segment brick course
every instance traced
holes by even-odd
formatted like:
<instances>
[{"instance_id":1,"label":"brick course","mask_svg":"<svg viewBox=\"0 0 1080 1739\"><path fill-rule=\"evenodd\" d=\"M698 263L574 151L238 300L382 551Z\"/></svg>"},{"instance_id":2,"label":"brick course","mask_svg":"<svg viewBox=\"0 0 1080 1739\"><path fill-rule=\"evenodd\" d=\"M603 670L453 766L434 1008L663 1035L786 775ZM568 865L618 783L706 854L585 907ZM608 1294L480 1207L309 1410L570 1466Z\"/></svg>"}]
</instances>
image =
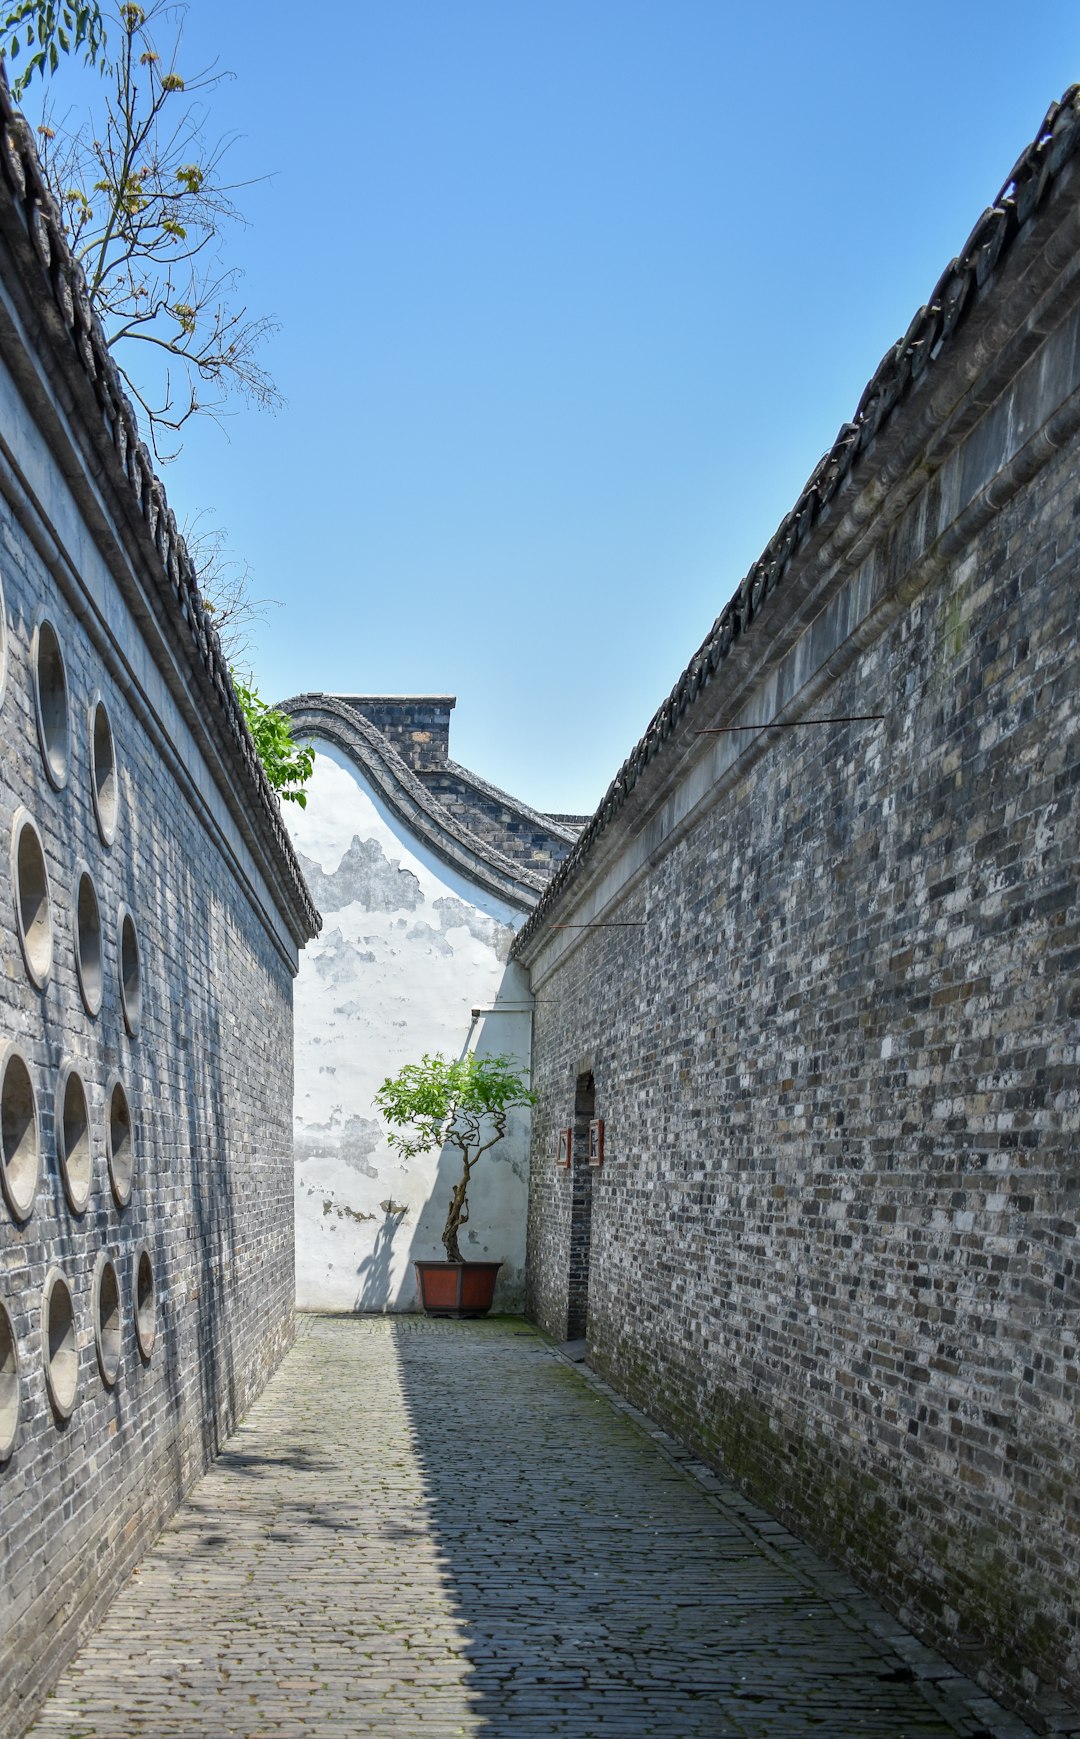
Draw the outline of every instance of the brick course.
<instances>
[{"instance_id":1,"label":"brick course","mask_svg":"<svg viewBox=\"0 0 1080 1739\"><path fill-rule=\"evenodd\" d=\"M572 1262L572 1178L554 1167L556 1130L572 1120L576 1081L591 1070L607 1149L593 1180L588 1335L594 1365L801 1532L845 1561L901 1616L1037 1720L1054 1720L1080 1692L1077 1424L1078 1182L1077 619L1080 520L1077 441L1059 407L1075 404L1078 319L1068 310L1014 347L1030 360L992 390L975 380L953 404L954 445L875 485L873 448L851 488L903 497L898 513L866 534L856 563L797 571L788 616L772 618L700 722L751 718L762 730L695 742L687 725L665 786L660 756L576 872L547 907L559 920L617 926L558 933L535 921L515 950L533 970L535 1114L529 1233L530 1310L553 1335L566 1333ZM776 716L883 714L884 720L767 731Z\"/></svg>"},{"instance_id":2,"label":"brick course","mask_svg":"<svg viewBox=\"0 0 1080 1739\"><path fill-rule=\"evenodd\" d=\"M43 1168L32 1215L22 1226L0 1210L0 1292L17 1334L22 1379L19 1435L11 1458L0 1470L4 1527L0 1539L0 1732L14 1732L178 1501L272 1371L292 1335L291 970L181 789L162 773L161 756L1 503L0 560L9 630L9 672L0 719L0 836L5 858L15 809L27 806L44 841L53 905L53 970L41 993L29 982L12 918L10 882L0 937L0 1006L5 1037L16 1038L29 1064L38 1102ZM52 790L38 749L29 641L38 601L48 595L66 655L72 719L70 775L64 791ZM58 1426L46 1395L38 1313L46 1271L58 1266L74 1293L79 1364L79 1397L69 1423ZM68 1208L56 1156L55 1095L61 1065L74 1061L88 1086L94 1186L83 1216ZM78 996L70 912L77 861L91 869L101 908L105 966L103 1007L92 1020ZM100 689L113 719L121 792L116 840L106 849L98 836L90 795L87 704ZM95 1359L90 1290L95 1258L104 1249L119 1268L122 1312L121 1370L116 1389L105 1388ZM118 1070L131 1106L137 1165L130 1204L120 1210L110 1191L105 1152L106 1083ZM135 915L141 954L143 1017L137 1038L127 1036L119 1002L116 917L122 901ZM158 1336L149 1362L137 1351L132 1310L134 1253L144 1240L151 1251L158 1291Z\"/></svg>"},{"instance_id":3,"label":"brick course","mask_svg":"<svg viewBox=\"0 0 1080 1739\"><path fill-rule=\"evenodd\" d=\"M384 696L342 695L334 697L373 724L415 772L444 765L448 756L450 714L456 704L456 696Z\"/></svg>"},{"instance_id":4,"label":"brick course","mask_svg":"<svg viewBox=\"0 0 1080 1739\"><path fill-rule=\"evenodd\" d=\"M97 363L56 312L77 302L50 298L71 268L58 237L49 249L50 281L23 228L33 151L0 94L5 143L0 190L0 660L0 856L0 1069L10 1040L25 1059L36 1097L41 1168L27 1218L0 1198L0 1298L18 1343L18 1417L11 1454L0 1461L0 1736L20 1734L64 1662L100 1621L113 1595L278 1363L293 1334L292 1150L292 986L298 947L318 922L273 798L243 727L165 502L123 415L106 415L120 400L95 328ZM52 899L52 967L35 985L24 962L8 848L19 811L29 811L42 843ZM67 668L69 760L50 780L39 744L34 678L34 631L43 610L54 624ZM64 1192L57 1147L56 1088L71 1063L86 1082L92 1154L90 1198L80 1214ZM46 1388L41 1303L52 1270L71 1288L77 1385L69 1418L57 1417ZM82 868L94 879L101 922L101 1006L89 1013L77 982L73 904ZM101 696L111 719L119 789L115 836L104 844L91 792L91 700ZM104 1381L96 1354L91 1286L103 1252L115 1263L120 1303L119 1369L114 1387ZM126 1093L136 1159L129 1201L121 1207L109 1184L106 1095L117 1075ZM135 920L142 1008L121 1006L118 929L125 906ZM145 1246L156 1285L140 1319L146 1358L135 1331L136 1263ZM6 1144L17 1120L3 1117Z\"/></svg>"}]
</instances>

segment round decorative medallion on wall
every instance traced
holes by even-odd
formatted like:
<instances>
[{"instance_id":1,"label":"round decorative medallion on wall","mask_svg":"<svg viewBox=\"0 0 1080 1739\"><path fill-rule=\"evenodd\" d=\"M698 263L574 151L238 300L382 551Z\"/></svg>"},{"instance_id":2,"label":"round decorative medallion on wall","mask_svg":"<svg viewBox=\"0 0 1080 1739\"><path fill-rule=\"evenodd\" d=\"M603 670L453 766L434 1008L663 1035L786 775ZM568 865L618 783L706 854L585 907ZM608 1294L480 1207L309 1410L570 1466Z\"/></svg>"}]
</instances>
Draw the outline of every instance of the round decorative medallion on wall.
<instances>
[{"instance_id":1,"label":"round decorative medallion on wall","mask_svg":"<svg viewBox=\"0 0 1080 1739\"><path fill-rule=\"evenodd\" d=\"M116 1266L103 1250L97 1258L92 1283L92 1314L98 1363L103 1381L109 1388L115 1384L119 1372L122 1338L122 1315L120 1289Z\"/></svg>"},{"instance_id":2,"label":"round decorative medallion on wall","mask_svg":"<svg viewBox=\"0 0 1080 1739\"><path fill-rule=\"evenodd\" d=\"M89 1201L93 1180L93 1154L89 1108L85 1085L81 1076L73 1066L69 1065L62 1069L58 1085L55 1120L56 1148L65 1194L73 1214L83 1214Z\"/></svg>"},{"instance_id":3,"label":"round decorative medallion on wall","mask_svg":"<svg viewBox=\"0 0 1080 1739\"><path fill-rule=\"evenodd\" d=\"M123 1084L117 1075L110 1080L106 1096L106 1134L108 1166L113 1193L119 1207L125 1207L130 1199L134 1180L135 1160L134 1142L129 1102Z\"/></svg>"},{"instance_id":4,"label":"round decorative medallion on wall","mask_svg":"<svg viewBox=\"0 0 1080 1739\"><path fill-rule=\"evenodd\" d=\"M44 614L39 617L34 631L33 648L34 691L39 740L47 776L55 789L62 790L67 781L70 755L70 726L68 687L65 664L58 633L51 619Z\"/></svg>"},{"instance_id":5,"label":"round decorative medallion on wall","mask_svg":"<svg viewBox=\"0 0 1080 1739\"><path fill-rule=\"evenodd\" d=\"M78 1385L78 1354L76 1337L74 1300L68 1283L58 1269L53 1268L48 1273L42 1295L41 1314L41 1341L46 1381L50 1402L58 1418L62 1420L69 1418L74 1408Z\"/></svg>"},{"instance_id":6,"label":"round decorative medallion on wall","mask_svg":"<svg viewBox=\"0 0 1080 1739\"><path fill-rule=\"evenodd\" d=\"M18 1433L20 1406L20 1378L17 1343L10 1315L5 1305L0 1302L0 1462L6 1461L13 1451Z\"/></svg>"},{"instance_id":7,"label":"round decorative medallion on wall","mask_svg":"<svg viewBox=\"0 0 1080 1739\"><path fill-rule=\"evenodd\" d=\"M42 841L33 819L23 806L16 810L13 822L10 856L11 877L15 900L16 923L27 972L36 989L43 989L51 971L53 956L52 920L52 901Z\"/></svg>"},{"instance_id":8,"label":"round decorative medallion on wall","mask_svg":"<svg viewBox=\"0 0 1080 1739\"><path fill-rule=\"evenodd\" d=\"M91 786L94 809L99 833L104 845L111 846L115 837L119 803L119 784L113 731L108 710L99 692L94 692L89 707L89 730Z\"/></svg>"},{"instance_id":9,"label":"round decorative medallion on wall","mask_svg":"<svg viewBox=\"0 0 1080 1739\"><path fill-rule=\"evenodd\" d=\"M0 1049L0 1183L6 1203L13 1218L21 1223L32 1215L40 1173L40 1131L35 1092L27 1060L16 1045L9 1043Z\"/></svg>"},{"instance_id":10,"label":"round decorative medallion on wall","mask_svg":"<svg viewBox=\"0 0 1080 1739\"><path fill-rule=\"evenodd\" d=\"M93 879L84 865L76 868L76 888L73 905L73 929L77 975L82 999L88 1014L95 1018L101 1010L104 984L103 946L99 902Z\"/></svg>"},{"instance_id":11,"label":"round decorative medallion on wall","mask_svg":"<svg viewBox=\"0 0 1080 1739\"><path fill-rule=\"evenodd\" d=\"M142 1011L142 993L140 952L134 920L128 906L121 905L118 915L117 933L119 980L124 1021L130 1036L135 1037L138 1033Z\"/></svg>"},{"instance_id":12,"label":"round decorative medallion on wall","mask_svg":"<svg viewBox=\"0 0 1080 1739\"><path fill-rule=\"evenodd\" d=\"M143 1243L135 1253L133 1270L134 1276L134 1313L137 1339L141 1354L146 1359L150 1358L155 1343L157 1330L156 1309L157 1300L153 1266L148 1247Z\"/></svg>"}]
</instances>

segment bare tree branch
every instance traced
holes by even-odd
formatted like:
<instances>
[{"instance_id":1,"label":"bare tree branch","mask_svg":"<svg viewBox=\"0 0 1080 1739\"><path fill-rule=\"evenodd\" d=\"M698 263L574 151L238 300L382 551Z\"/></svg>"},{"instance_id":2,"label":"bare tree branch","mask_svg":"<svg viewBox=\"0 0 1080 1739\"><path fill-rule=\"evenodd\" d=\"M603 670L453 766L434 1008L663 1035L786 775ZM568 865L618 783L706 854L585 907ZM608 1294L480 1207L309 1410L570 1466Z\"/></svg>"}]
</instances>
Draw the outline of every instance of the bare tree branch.
<instances>
[{"instance_id":1,"label":"bare tree branch","mask_svg":"<svg viewBox=\"0 0 1080 1739\"><path fill-rule=\"evenodd\" d=\"M159 461L177 456L176 436L196 413L220 418L230 397L236 394L271 410L282 404L279 392L255 354L277 327L272 317L253 315L237 296L240 272L222 261L222 239L228 228L245 222L233 196L252 183L227 181L222 165L235 137L208 140L206 100L230 76L213 65L189 77L178 71L185 6L159 0L146 11L130 2L119 5L112 34L119 44L103 99L103 114L67 125L46 114L38 130L41 161L73 251L84 269L90 296L125 384L144 412L151 444ZM165 54L155 44L160 27L172 41ZM160 356L160 369L143 364Z\"/></svg>"},{"instance_id":2,"label":"bare tree branch","mask_svg":"<svg viewBox=\"0 0 1080 1739\"><path fill-rule=\"evenodd\" d=\"M204 604L212 618L230 668L247 664L252 634L256 624L262 621L271 607L280 607L277 600L256 598L252 594L251 566L228 553L226 527L211 523L206 513L197 513L184 522L182 533L194 566Z\"/></svg>"}]
</instances>

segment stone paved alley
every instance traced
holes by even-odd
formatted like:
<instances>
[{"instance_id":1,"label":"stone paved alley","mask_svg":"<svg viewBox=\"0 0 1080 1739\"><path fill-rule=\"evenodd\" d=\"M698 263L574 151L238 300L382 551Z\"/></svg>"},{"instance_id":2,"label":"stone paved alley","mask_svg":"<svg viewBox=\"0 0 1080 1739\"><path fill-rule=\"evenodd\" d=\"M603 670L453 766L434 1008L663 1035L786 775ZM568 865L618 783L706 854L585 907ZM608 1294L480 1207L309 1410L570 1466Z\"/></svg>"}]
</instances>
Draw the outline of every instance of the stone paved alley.
<instances>
[{"instance_id":1,"label":"stone paved alley","mask_svg":"<svg viewBox=\"0 0 1080 1739\"><path fill-rule=\"evenodd\" d=\"M510 1318L458 1324L414 1318L302 1318L293 1351L216 1464L190 1496L30 1729L35 1739L234 1739L311 1739L315 1736L534 1736L792 1739L800 1735L1018 1739L1030 1730L977 1691L764 1513L702 1469L583 1369L570 1366L527 1324Z\"/></svg>"}]
</instances>

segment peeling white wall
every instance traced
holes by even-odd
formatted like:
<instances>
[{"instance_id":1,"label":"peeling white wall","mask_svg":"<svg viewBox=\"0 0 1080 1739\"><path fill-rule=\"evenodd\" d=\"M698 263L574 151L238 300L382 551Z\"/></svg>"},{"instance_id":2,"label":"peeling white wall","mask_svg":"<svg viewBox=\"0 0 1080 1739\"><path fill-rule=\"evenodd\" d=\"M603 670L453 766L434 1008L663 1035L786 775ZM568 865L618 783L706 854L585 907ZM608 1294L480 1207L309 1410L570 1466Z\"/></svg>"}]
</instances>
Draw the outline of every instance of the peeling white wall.
<instances>
[{"instance_id":1,"label":"peeling white wall","mask_svg":"<svg viewBox=\"0 0 1080 1739\"><path fill-rule=\"evenodd\" d=\"M528 1068L530 1019L527 982L520 968L506 964L511 940L524 915L441 863L381 802L348 757L319 739L307 809L287 816L324 928L302 955L295 991L295 1149L297 1306L302 1309L407 1310L417 1308L412 1259L444 1257L440 1239L451 1184L458 1175L452 1155L429 1154L406 1163L390 1149L371 1099L385 1077L429 1050L457 1056L466 1048L511 1055ZM514 1114L506 1138L482 1158L469 1189L470 1219L460 1241L465 1257L504 1261L494 1308L517 1309L523 1301L529 1140L528 1115ZM505 1010L473 1022L470 1011L499 1002Z\"/></svg>"}]
</instances>

